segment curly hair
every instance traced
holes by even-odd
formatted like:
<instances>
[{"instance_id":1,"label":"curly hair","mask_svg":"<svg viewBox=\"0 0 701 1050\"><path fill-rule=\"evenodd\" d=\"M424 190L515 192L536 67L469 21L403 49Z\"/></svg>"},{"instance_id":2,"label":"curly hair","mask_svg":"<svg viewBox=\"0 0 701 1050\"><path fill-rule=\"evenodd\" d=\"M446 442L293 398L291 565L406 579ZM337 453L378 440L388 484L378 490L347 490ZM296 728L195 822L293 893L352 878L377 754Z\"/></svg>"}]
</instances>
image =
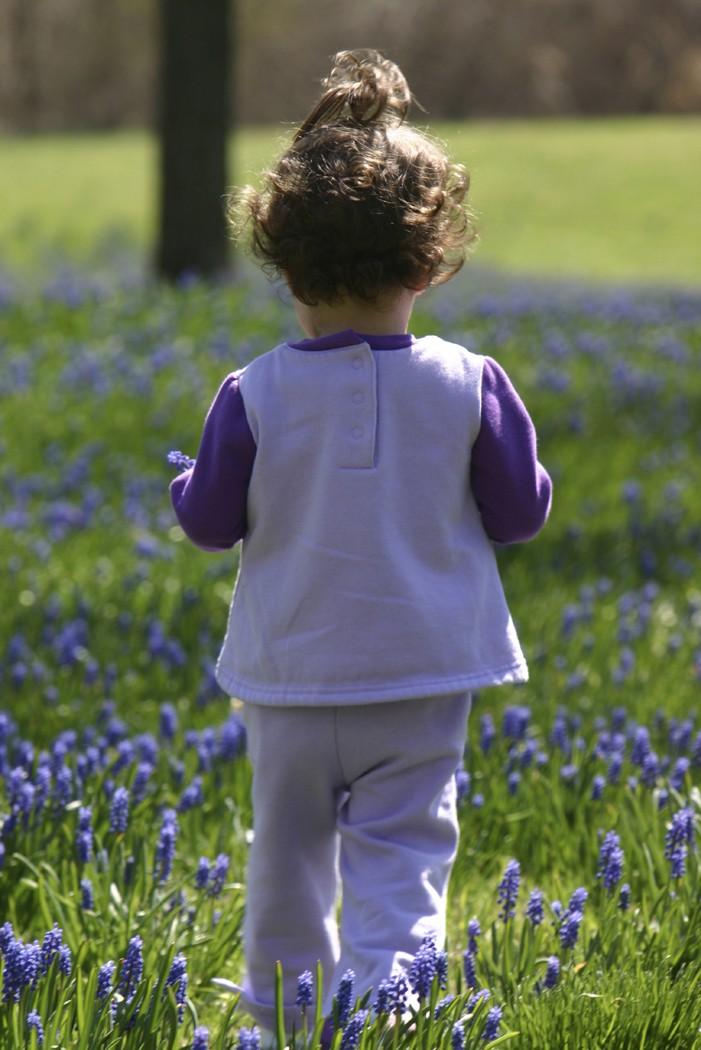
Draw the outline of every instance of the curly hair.
<instances>
[{"instance_id":1,"label":"curly hair","mask_svg":"<svg viewBox=\"0 0 701 1050\"><path fill-rule=\"evenodd\" d=\"M477 238L473 217L465 203L470 179L463 165L450 162L439 141L403 122L413 97L399 68L373 49L338 52L330 75L322 82L323 94L294 136L291 145L265 174L261 191L250 186L230 191L227 198L227 216L235 239L260 259L267 274L285 277L294 296L306 304L334 303L348 297L374 302L382 292L400 285L415 290L448 281L463 266L469 247Z\"/></svg>"}]
</instances>

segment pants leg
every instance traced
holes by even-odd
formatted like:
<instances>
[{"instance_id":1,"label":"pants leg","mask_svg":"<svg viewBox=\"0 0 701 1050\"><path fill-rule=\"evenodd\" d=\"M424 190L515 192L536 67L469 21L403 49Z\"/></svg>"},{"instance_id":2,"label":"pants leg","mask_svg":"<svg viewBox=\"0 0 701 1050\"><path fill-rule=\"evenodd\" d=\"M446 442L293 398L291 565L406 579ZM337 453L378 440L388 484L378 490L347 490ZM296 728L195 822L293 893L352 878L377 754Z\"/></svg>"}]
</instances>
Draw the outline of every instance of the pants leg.
<instances>
[{"instance_id":1,"label":"pants leg","mask_svg":"<svg viewBox=\"0 0 701 1050\"><path fill-rule=\"evenodd\" d=\"M343 886L341 937L342 950L324 1004L327 1013L343 973L348 969L355 971L355 995L361 995L372 986L374 1000L380 981L399 971L407 972L425 934L435 934L438 949L445 946L447 890L459 838L454 771L463 758L471 700L470 693L337 708L339 757L351 792L339 811L340 869Z\"/></svg>"},{"instance_id":2,"label":"pants leg","mask_svg":"<svg viewBox=\"0 0 701 1050\"><path fill-rule=\"evenodd\" d=\"M302 1017L295 1003L298 975L307 969L315 973L317 959L321 960L325 987L329 982L340 952L336 912L337 892L339 888L337 810L344 788L334 740L334 709L330 707L290 707L244 704L244 716L253 771L252 790L254 834L247 865L247 897L243 931L246 972L241 990L241 1006L264 1028L275 1029L275 960L283 964L285 1019L288 1031L294 1022L298 1028Z\"/></svg>"}]
</instances>

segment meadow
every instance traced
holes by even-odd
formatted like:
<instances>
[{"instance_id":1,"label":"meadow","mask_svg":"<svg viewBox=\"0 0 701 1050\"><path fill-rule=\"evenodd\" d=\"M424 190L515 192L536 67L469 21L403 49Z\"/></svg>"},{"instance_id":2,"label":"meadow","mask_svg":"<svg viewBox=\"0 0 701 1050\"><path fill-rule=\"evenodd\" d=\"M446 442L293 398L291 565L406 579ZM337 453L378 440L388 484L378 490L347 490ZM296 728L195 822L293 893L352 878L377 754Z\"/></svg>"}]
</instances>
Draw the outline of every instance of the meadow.
<instances>
[{"instance_id":1,"label":"meadow","mask_svg":"<svg viewBox=\"0 0 701 1050\"><path fill-rule=\"evenodd\" d=\"M246 739L237 701L222 694L212 677L236 573L238 551L210 555L191 547L176 523L168 497L170 449L195 456L204 414L223 376L297 332L286 296L248 268L215 285L188 278L172 289L146 279L138 263L142 242L115 241L112 256L89 256L98 220L109 227L105 195L86 198L70 233L58 178L54 213L30 176L29 142L21 142L27 174L22 205L15 185L15 217L41 197L35 226L1 228L7 266L0 283L0 562L5 583L0 619L0 1047L249 1050L259 1036L230 986L242 977L241 927L252 822ZM479 262L526 269L511 258L479 254L452 283L421 298L411 326L416 336L435 331L503 364L529 407L555 490L551 519L535 542L497 549L504 585L531 669L528 684L476 693L458 783L461 841L451 881L446 953L426 945L408 980L422 1002L412 1022L389 1026L401 989L384 986L360 1002L349 978L337 992L335 1049L484 1047L685 1050L701 1046L701 905L698 850L701 768L701 501L701 289L692 251L692 186L677 166L674 183L651 177L658 158L650 145L650 171L629 170L630 183L654 185L659 216L681 200L689 205L673 236L682 269L651 273L649 260L665 258L664 234L599 199L627 228L618 262L598 240L585 270L598 283L499 276ZM299 1025L277 1034L280 1048L318 1046L320 973L284 974L299 1002ZM552 254L562 213L542 235L532 269L563 275ZM57 231L54 252L30 273L44 222ZM146 209L142 186L113 198ZM512 138L516 154L528 137L524 125ZM598 154L616 150L614 128Z\"/></svg>"},{"instance_id":2,"label":"meadow","mask_svg":"<svg viewBox=\"0 0 701 1050\"><path fill-rule=\"evenodd\" d=\"M580 120L487 120L445 124L424 124L417 112L414 123L427 128L446 143L455 159L465 164L471 176L471 200L479 218L482 237L479 254L480 264L521 274L564 275L590 280L639 281L697 286L701 280L701 211L699 207L698 172L701 168L701 117L628 117ZM148 253L155 237L158 189L155 137L143 131L120 131L111 133L4 137L0 143L0 245L5 263L32 272L43 253L56 262L68 256L93 261L96 241L124 239ZM229 166L232 182L254 181L288 139L292 130L282 126L278 132L267 127L244 128L229 143Z\"/></svg>"}]
</instances>

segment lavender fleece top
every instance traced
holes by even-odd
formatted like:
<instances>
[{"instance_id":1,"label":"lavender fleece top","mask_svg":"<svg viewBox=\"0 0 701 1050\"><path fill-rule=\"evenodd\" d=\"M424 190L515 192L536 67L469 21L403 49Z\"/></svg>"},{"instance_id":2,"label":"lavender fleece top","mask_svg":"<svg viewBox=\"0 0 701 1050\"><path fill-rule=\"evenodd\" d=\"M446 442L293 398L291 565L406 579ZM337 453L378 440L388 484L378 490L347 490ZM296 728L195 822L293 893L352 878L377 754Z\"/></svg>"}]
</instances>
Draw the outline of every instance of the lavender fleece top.
<instances>
[{"instance_id":1,"label":"lavender fleece top","mask_svg":"<svg viewBox=\"0 0 701 1050\"><path fill-rule=\"evenodd\" d=\"M551 513L552 481L537 457L535 428L525 407L503 368L490 357L485 357L483 373L481 426L471 454L471 487L487 535L494 543L505 544L527 541L538 533ZM192 542L206 551L230 550L247 532L246 507L247 493L257 448L248 424L236 372L225 377L207 414L195 465L170 481L170 497L180 526ZM367 341L372 350L389 351L413 345L414 337L409 333L381 335L362 334L350 329L317 338L288 344L296 349L313 352Z\"/></svg>"}]
</instances>

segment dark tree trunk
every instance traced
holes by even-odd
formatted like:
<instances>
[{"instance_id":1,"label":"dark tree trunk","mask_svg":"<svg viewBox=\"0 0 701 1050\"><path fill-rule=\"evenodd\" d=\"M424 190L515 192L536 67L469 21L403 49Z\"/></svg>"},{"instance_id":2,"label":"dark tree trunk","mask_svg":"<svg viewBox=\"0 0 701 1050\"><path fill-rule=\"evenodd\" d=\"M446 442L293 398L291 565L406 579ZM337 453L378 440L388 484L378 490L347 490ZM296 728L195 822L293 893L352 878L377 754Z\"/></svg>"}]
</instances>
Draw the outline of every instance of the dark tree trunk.
<instances>
[{"instance_id":1,"label":"dark tree trunk","mask_svg":"<svg viewBox=\"0 0 701 1050\"><path fill-rule=\"evenodd\" d=\"M10 35L10 52L12 69L10 75L11 81L15 86L16 123L19 128L28 131L40 131L42 112L42 107L39 86L36 41L36 12L30 11L26 0L16 0L11 12Z\"/></svg>"},{"instance_id":2,"label":"dark tree trunk","mask_svg":"<svg viewBox=\"0 0 701 1050\"><path fill-rule=\"evenodd\" d=\"M174 281L188 271L207 277L220 275L227 269L229 244L224 213L224 197L227 187L226 149L229 120L229 9L231 0L159 0L161 64L158 116L160 189L159 196L159 229L155 265L158 276Z\"/></svg>"}]
</instances>

